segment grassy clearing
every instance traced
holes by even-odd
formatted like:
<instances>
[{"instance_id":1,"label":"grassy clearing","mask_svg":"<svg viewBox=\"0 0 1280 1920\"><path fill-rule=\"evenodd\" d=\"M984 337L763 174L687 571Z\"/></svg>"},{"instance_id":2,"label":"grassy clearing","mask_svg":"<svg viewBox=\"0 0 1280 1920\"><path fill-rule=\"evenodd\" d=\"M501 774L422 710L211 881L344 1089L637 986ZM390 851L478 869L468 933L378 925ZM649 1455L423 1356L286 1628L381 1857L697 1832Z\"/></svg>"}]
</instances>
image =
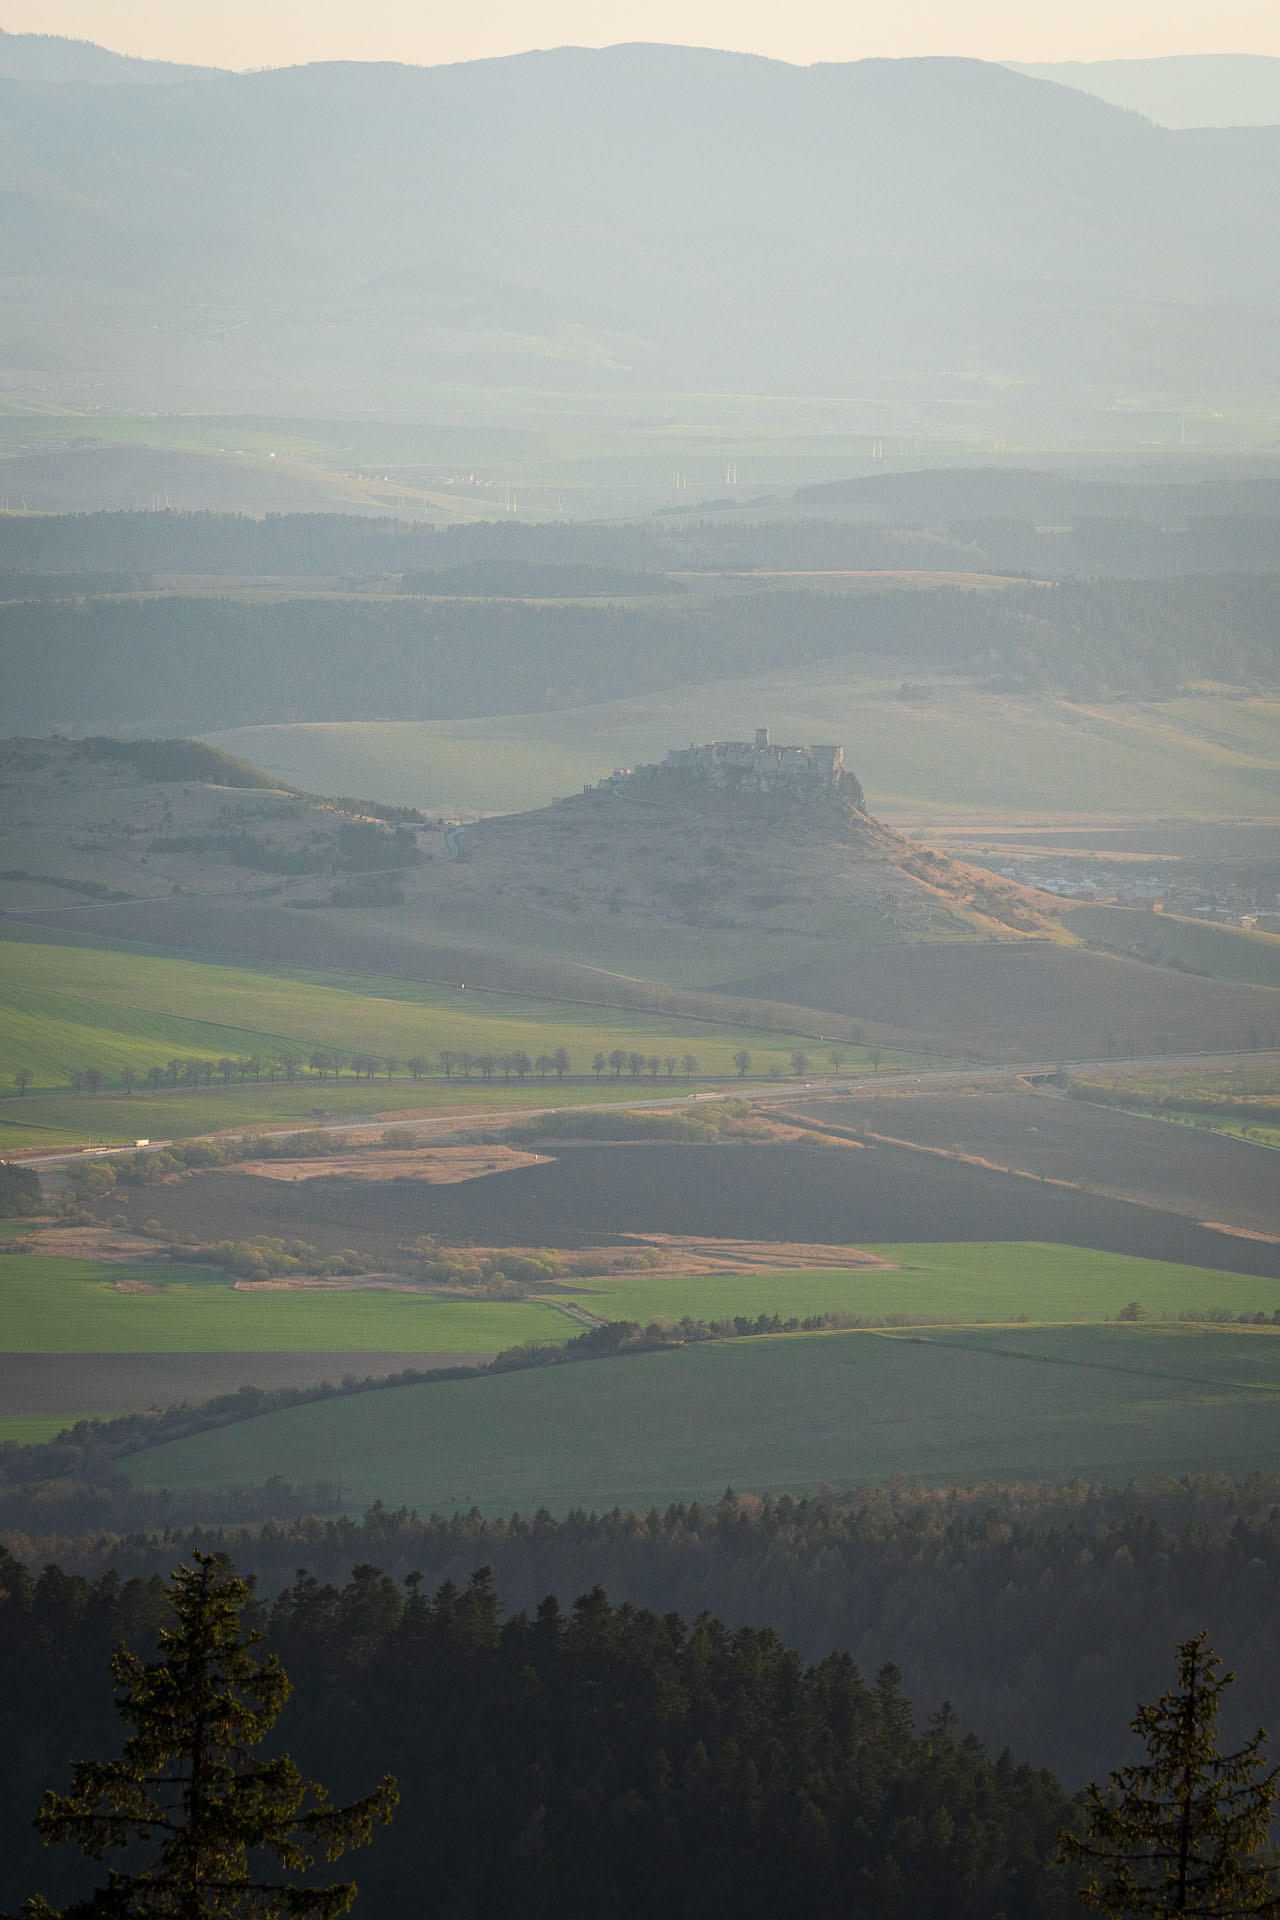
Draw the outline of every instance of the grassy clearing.
<instances>
[{"instance_id":1,"label":"grassy clearing","mask_svg":"<svg viewBox=\"0 0 1280 1920\"><path fill-rule=\"evenodd\" d=\"M559 1343L579 1330L569 1316L547 1303L459 1301L401 1292L238 1292L226 1275L199 1267L110 1266L79 1260L12 1254L0 1258L0 1320L4 1350L12 1353L355 1352L489 1352L534 1339ZM156 1290L143 1292L122 1291L121 1282Z\"/></svg>"},{"instance_id":2,"label":"grassy clearing","mask_svg":"<svg viewBox=\"0 0 1280 1920\"><path fill-rule=\"evenodd\" d=\"M688 1316L708 1320L776 1313L785 1318L845 1312L875 1318L896 1314L935 1316L940 1320L1043 1321L1113 1321L1120 1308L1136 1298L1152 1317L1172 1317L1183 1311L1217 1308L1233 1313L1280 1310L1280 1281L1066 1246L1035 1243L880 1245L865 1249L895 1263L894 1270L804 1270L773 1274L673 1276L632 1274L591 1281L570 1296L589 1311L607 1318L648 1320Z\"/></svg>"},{"instance_id":3,"label":"grassy clearing","mask_svg":"<svg viewBox=\"0 0 1280 1920\"><path fill-rule=\"evenodd\" d=\"M621 765L659 759L671 745L698 738L747 737L765 714L780 739L842 739L874 812L952 819L976 812L1042 821L1054 816L1245 817L1273 807L1280 748L1280 700L1193 698L1091 705L1046 696L989 694L943 679L929 701L904 702L898 695L902 670L869 666L861 672L806 671L703 685L552 713L437 722L350 722L249 727L208 735L212 742L310 791L370 792L435 813L511 811L540 806Z\"/></svg>"},{"instance_id":4,"label":"grassy clearing","mask_svg":"<svg viewBox=\"0 0 1280 1920\"><path fill-rule=\"evenodd\" d=\"M428 1509L477 1506L483 1511L661 1506L676 1499L717 1499L726 1484L761 1494L883 1479L896 1470L932 1482L1071 1478L1122 1479L1161 1472L1220 1471L1241 1475L1274 1463L1275 1420L1280 1407L1280 1335L1093 1328L1052 1330L1036 1334L963 1340L852 1333L738 1341L431 1388L407 1388L290 1410L135 1456L125 1466L136 1482L173 1487L259 1481L267 1474L340 1480L352 1511L376 1497Z\"/></svg>"}]
</instances>

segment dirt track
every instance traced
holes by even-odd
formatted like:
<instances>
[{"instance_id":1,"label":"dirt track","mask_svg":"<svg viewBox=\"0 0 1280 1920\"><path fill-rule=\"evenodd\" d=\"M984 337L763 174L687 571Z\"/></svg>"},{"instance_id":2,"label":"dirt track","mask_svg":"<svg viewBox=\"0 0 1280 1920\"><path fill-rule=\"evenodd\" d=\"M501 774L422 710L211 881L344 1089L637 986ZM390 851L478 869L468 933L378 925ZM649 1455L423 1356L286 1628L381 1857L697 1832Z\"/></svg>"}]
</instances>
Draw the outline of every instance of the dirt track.
<instances>
[{"instance_id":1,"label":"dirt track","mask_svg":"<svg viewBox=\"0 0 1280 1920\"><path fill-rule=\"evenodd\" d=\"M381 1181L404 1178L436 1184L450 1184L533 1164L546 1157L499 1144L434 1147L409 1150L379 1150L375 1153L357 1151L316 1159L251 1161L238 1164L238 1171L273 1180L292 1181L339 1176L351 1179Z\"/></svg>"}]
</instances>

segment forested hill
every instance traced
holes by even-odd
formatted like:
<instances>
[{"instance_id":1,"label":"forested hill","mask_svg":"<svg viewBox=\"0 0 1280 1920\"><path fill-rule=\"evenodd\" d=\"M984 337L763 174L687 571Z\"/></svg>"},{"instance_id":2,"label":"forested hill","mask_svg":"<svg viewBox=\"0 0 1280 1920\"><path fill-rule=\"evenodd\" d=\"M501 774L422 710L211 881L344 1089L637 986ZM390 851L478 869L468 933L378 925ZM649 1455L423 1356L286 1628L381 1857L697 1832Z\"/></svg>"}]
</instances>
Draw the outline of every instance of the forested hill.
<instances>
[{"instance_id":1,"label":"forested hill","mask_svg":"<svg viewBox=\"0 0 1280 1920\"><path fill-rule=\"evenodd\" d=\"M890 664L907 672L957 670L1001 691L1035 690L1171 692L1184 680L1274 684L1280 662L1280 579L1199 579L1188 581L1029 585L981 595L952 588L839 595L781 589L683 607L669 603L545 605L524 601L307 598L251 603L233 599L164 597L21 603L7 610L0 641L7 724L13 731L190 734L280 720L428 719L550 710L809 662Z\"/></svg>"},{"instance_id":2,"label":"forested hill","mask_svg":"<svg viewBox=\"0 0 1280 1920\"><path fill-rule=\"evenodd\" d=\"M224 1548L273 1595L304 1565L322 1580L343 1581L356 1564L374 1562L398 1580L418 1570L432 1586L490 1564L506 1604L533 1609L549 1590L574 1595L597 1582L657 1612L694 1618L707 1609L734 1626L769 1623L810 1662L844 1648L867 1674L895 1660L923 1720L945 1697L985 1743L1050 1767L1073 1788L1122 1762L1133 1702L1165 1687L1172 1646L1210 1623L1214 1645L1242 1679L1226 1706L1227 1737L1280 1725L1280 1476L1261 1477L1242 1486L1208 1475L1119 1490L1087 1485L926 1489L906 1485L801 1499L737 1495L642 1516L624 1512L484 1520L478 1513L427 1517L376 1506L364 1518L159 1531L164 1516L193 1511L185 1494L149 1514L147 1534L129 1494L64 1481L54 1497L47 1482L7 1494L3 1545L33 1567L55 1558L96 1578L111 1568L127 1583L163 1575L194 1545ZM323 1494L274 1487L236 1490L240 1511L288 1513ZM85 1528L79 1540L43 1530Z\"/></svg>"},{"instance_id":3,"label":"forested hill","mask_svg":"<svg viewBox=\"0 0 1280 1920\"><path fill-rule=\"evenodd\" d=\"M1154 577L1200 573L1273 573L1280 570L1280 480L1145 485L1070 479L1058 474L974 468L849 480L797 490L794 513L782 496L747 509L659 515L635 522L528 523L509 519L438 526L371 515L295 514L254 517L217 512L105 512L38 516L0 515L0 600L127 592L152 584L152 576L213 576L393 584L407 573L416 592L630 593L655 591L661 576L684 572L953 571L1049 577L1103 575ZM549 569L571 570L554 583Z\"/></svg>"},{"instance_id":4,"label":"forested hill","mask_svg":"<svg viewBox=\"0 0 1280 1920\"><path fill-rule=\"evenodd\" d=\"M732 1633L707 1615L692 1624L614 1604L596 1587L563 1612L553 1598L503 1624L487 1569L428 1598L362 1564L340 1588L300 1574L264 1615L268 1648L280 1656L294 1690L274 1740L343 1804L387 1771L398 1776L402 1801L389 1829L354 1863L364 1920L394 1920L426 1909L454 1920L772 1920L793 1907L816 1920L891 1920L905 1912L918 1920L1065 1920L1076 1909L1071 1883L1049 1865L1070 1806L1053 1776L990 1755L943 1710L922 1737L892 1666L868 1685L842 1654L807 1669L768 1628ZM38 1888L60 1902L90 1888L103 1871L40 1847L30 1823L43 1784L65 1784L67 1759L114 1754L121 1738L106 1661L120 1637L150 1655L167 1608L163 1583L80 1582L48 1567L35 1584L13 1560L0 1561L0 1906L11 1910Z\"/></svg>"}]
</instances>

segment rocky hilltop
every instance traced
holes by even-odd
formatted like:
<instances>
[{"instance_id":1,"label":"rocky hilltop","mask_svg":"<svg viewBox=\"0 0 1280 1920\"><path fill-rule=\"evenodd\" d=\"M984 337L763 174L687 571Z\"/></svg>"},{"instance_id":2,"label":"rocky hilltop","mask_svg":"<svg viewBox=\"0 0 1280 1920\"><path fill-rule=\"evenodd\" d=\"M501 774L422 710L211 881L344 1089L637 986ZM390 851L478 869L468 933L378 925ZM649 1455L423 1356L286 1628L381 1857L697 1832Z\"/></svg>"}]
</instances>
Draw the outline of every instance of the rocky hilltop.
<instances>
[{"instance_id":1,"label":"rocky hilltop","mask_svg":"<svg viewBox=\"0 0 1280 1920\"><path fill-rule=\"evenodd\" d=\"M768 727L757 728L753 741L712 741L669 750L664 761L629 769L615 769L597 788L626 794L676 798L703 791L725 792L738 796L771 796L809 802L836 794L859 810L864 806L864 794L854 772L845 765L842 744L785 745L773 742Z\"/></svg>"}]
</instances>

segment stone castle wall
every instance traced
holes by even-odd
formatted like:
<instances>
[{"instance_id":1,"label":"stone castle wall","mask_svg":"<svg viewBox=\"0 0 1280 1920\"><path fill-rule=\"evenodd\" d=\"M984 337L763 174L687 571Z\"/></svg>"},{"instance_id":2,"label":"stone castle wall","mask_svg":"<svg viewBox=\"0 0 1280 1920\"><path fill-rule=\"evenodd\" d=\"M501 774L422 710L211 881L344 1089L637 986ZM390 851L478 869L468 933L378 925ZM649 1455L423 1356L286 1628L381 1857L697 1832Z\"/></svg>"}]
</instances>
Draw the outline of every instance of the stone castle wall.
<instances>
[{"instance_id":1,"label":"stone castle wall","mask_svg":"<svg viewBox=\"0 0 1280 1920\"><path fill-rule=\"evenodd\" d=\"M768 729L758 729L754 741L714 741L671 750L663 762L631 769L618 769L600 786L615 786L624 781L638 780L653 781L672 775L691 777L710 788L756 794L791 793L805 798L847 787L860 803L861 796L857 781L844 764L843 746L834 744L788 745L772 743Z\"/></svg>"}]
</instances>

